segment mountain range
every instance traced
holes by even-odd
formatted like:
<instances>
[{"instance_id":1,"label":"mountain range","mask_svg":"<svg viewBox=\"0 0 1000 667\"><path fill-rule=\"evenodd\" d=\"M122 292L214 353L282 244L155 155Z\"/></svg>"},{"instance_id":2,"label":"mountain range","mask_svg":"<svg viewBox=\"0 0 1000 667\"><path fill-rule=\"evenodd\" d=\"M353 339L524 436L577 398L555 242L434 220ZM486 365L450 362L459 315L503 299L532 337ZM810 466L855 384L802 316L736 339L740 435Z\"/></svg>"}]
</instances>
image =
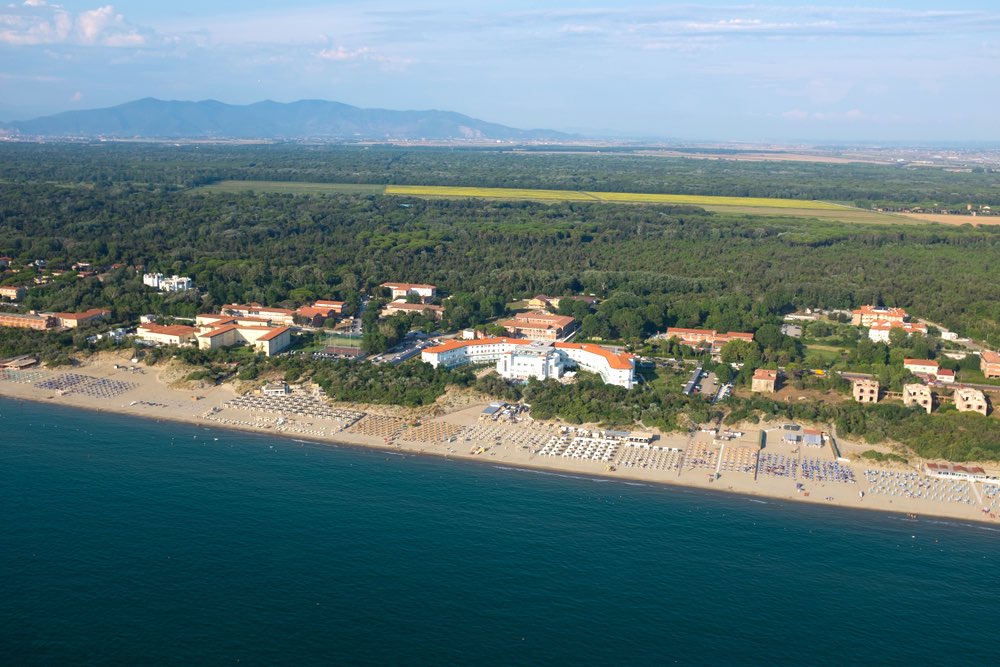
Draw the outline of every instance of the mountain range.
<instances>
[{"instance_id":1,"label":"mountain range","mask_svg":"<svg viewBox=\"0 0 1000 667\"><path fill-rule=\"evenodd\" d=\"M406 111L361 108L333 101L305 100L288 103L264 101L246 105L232 105L213 100L197 101L168 101L146 98L106 108L65 112L33 119L0 124L7 134L29 137L144 139L252 139L353 141L384 140L554 141L572 139L575 135L549 130L522 130L480 120L454 112L434 110Z\"/></svg>"}]
</instances>

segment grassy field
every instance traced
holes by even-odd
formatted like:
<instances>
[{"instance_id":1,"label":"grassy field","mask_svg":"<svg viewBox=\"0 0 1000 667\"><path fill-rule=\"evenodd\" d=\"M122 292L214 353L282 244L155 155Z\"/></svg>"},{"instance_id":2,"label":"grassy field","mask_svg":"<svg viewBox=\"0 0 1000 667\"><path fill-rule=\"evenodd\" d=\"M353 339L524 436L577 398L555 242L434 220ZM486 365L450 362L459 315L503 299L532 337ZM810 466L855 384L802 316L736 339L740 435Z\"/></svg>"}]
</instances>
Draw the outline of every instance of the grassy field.
<instances>
[{"instance_id":1,"label":"grassy field","mask_svg":"<svg viewBox=\"0 0 1000 667\"><path fill-rule=\"evenodd\" d=\"M821 365L827 365L835 363L841 359L846 350L843 348L832 346L816 344L806 344L806 358L808 362L818 363Z\"/></svg>"},{"instance_id":2,"label":"grassy field","mask_svg":"<svg viewBox=\"0 0 1000 667\"><path fill-rule=\"evenodd\" d=\"M701 206L716 206L763 207L775 209L842 210L848 207L827 202L786 199L658 194L549 190L431 186L401 186L391 185L385 187L385 195L398 195L457 198L461 197L553 201L591 201L613 203L644 203Z\"/></svg>"},{"instance_id":3,"label":"grassy field","mask_svg":"<svg viewBox=\"0 0 1000 667\"><path fill-rule=\"evenodd\" d=\"M197 193L237 193L248 192L311 195L336 194L376 194L437 198L474 198L547 202L562 202L566 201L635 204L690 205L721 213L795 216L849 222L893 224L919 224L918 220L911 220L902 216L878 213L829 202L791 199L638 193L595 192L560 190L434 186L416 186L301 182L227 180L193 189Z\"/></svg>"}]
</instances>

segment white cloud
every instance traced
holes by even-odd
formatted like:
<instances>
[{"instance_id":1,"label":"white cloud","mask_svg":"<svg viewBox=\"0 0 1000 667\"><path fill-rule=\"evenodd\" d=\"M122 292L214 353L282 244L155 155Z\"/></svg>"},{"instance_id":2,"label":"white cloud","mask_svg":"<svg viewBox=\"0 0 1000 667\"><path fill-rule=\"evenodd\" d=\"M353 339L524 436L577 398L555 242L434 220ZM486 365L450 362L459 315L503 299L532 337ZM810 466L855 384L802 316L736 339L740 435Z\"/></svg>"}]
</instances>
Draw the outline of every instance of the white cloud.
<instances>
[{"instance_id":1,"label":"white cloud","mask_svg":"<svg viewBox=\"0 0 1000 667\"><path fill-rule=\"evenodd\" d=\"M138 46L146 43L147 39L138 29L128 24L122 14L116 13L112 4L81 12L75 16L59 5L50 5L43 0L25 0L22 7L7 7L7 13L0 14L0 44L15 46L29 46L66 43L115 47Z\"/></svg>"},{"instance_id":2,"label":"white cloud","mask_svg":"<svg viewBox=\"0 0 1000 667\"><path fill-rule=\"evenodd\" d=\"M372 59L374 55L373 50L367 47L363 47L356 49L348 49L342 45L335 48L329 48L321 50L315 54L321 59L340 62L348 62L366 59Z\"/></svg>"},{"instance_id":3,"label":"white cloud","mask_svg":"<svg viewBox=\"0 0 1000 667\"><path fill-rule=\"evenodd\" d=\"M811 112L800 109L794 109L779 114L782 118L793 121L847 122L865 120L867 117L860 109L853 109L842 112L835 112L815 111Z\"/></svg>"},{"instance_id":4,"label":"white cloud","mask_svg":"<svg viewBox=\"0 0 1000 667\"><path fill-rule=\"evenodd\" d=\"M113 5L107 5L96 9L82 12L77 19L77 29L83 42L88 43L93 43L105 29L109 22L115 19ZM123 20L119 14L118 20Z\"/></svg>"}]
</instances>

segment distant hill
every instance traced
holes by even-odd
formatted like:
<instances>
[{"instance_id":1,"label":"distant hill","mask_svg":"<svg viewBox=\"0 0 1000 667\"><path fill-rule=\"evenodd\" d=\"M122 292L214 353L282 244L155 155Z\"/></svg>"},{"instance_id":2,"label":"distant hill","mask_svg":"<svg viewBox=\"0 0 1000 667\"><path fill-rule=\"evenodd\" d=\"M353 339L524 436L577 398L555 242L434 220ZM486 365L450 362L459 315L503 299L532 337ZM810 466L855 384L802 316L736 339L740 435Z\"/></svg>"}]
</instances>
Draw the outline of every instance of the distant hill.
<instances>
[{"instance_id":1,"label":"distant hill","mask_svg":"<svg viewBox=\"0 0 1000 667\"><path fill-rule=\"evenodd\" d=\"M455 112L433 110L419 111L400 111L381 109L364 109L332 101L306 100L289 103L265 101L247 105L232 105L212 100L200 101L168 101L146 98L108 108L66 112L26 121L11 122L2 125L7 131L27 136L175 139L185 138L250 139L406 140L566 140L575 136L550 130L521 130L472 118Z\"/></svg>"}]
</instances>

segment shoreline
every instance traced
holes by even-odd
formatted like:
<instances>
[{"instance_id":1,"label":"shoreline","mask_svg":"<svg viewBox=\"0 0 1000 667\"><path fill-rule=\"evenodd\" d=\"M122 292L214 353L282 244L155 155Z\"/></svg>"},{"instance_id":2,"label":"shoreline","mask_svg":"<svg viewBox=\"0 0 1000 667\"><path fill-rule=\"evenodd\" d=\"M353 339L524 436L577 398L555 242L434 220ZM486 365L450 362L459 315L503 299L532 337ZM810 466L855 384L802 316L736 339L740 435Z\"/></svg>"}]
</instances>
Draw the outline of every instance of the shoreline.
<instances>
[{"instance_id":1,"label":"shoreline","mask_svg":"<svg viewBox=\"0 0 1000 667\"><path fill-rule=\"evenodd\" d=\"M95 359L73 369L35 371L36 375L50 377L73 374L115 382L127 381L131 387L112 398L99 398L35 386L34 382L0 381L0 397L168 422L273 436L320 446L334 445L466 461L537 472L649 485L681 487L741 495L749 499L765 499L905 515L942 518L995 526L999 521L982 512L986 497L970 483L972 503L878 494L873 482L866 480L865 471L877 471L895 483L896 476L914 474L912 467L878 465L860 460L850 462L856 483L759 474L761 469L753 458L754 473L739 471L734 461L731 468L723 468L728 456L742 456L753 448L740 442L726 443L713 452L703 434L662 435L652 445L666 448L658 455L682 463L663 468L627 467L620 462L630 455L650 456L650 449L622 445L610 462L542 455L543 445L560 437L561 424L527 421L515 424L484 422L478 418L484 404L475 404L418 420L389 415L393 408L386 405L386 413L359 410L359 406L327 403L333 411L365 415L346 426L332 418L278 415L274 412L243 410L226 405L238 397L231 386L216 386L192 391L168 387L165 368L145 367L144 373L113 368L114 359ZM828 445L820 449L787 446L781 442L768 440L760 455L798 457L802 464L837 466ZM688 465L685 457L707 453L708 465ZM989 496L994 514L1000 507L1000 502ZM939 487L957 488L955 482L940 483ZM780 433L780 427L763 425ZM666 449L683 449L683 455ZM384 431L389 437L377 436Z\"/></svg>"}]
</instances>

